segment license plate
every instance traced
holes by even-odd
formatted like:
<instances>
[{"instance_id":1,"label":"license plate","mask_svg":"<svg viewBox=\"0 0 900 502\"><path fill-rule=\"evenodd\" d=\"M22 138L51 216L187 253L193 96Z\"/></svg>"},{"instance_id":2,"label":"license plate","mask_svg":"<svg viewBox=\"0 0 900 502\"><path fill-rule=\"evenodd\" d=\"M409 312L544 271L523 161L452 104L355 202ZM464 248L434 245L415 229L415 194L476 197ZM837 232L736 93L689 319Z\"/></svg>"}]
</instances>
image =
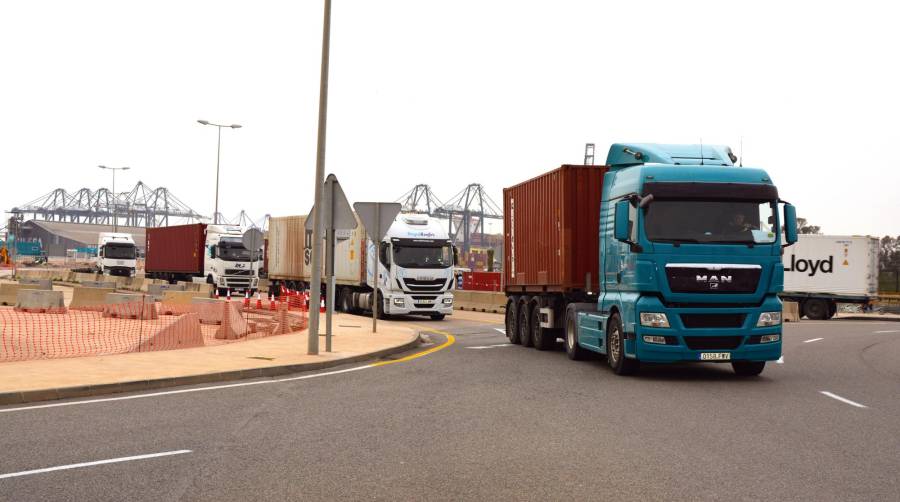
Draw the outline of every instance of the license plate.
<instances>
[{"instance_id":1,"label":"license plate","mask_svg":"<svg viewBox=\"0 0 900 502\"><path fill-rule=\"evenodd\" d=\"M725 361L730 360L731 354L727 352L705 352L700 354L700 360L705 361Z\"/></svg>"}]
</instances>

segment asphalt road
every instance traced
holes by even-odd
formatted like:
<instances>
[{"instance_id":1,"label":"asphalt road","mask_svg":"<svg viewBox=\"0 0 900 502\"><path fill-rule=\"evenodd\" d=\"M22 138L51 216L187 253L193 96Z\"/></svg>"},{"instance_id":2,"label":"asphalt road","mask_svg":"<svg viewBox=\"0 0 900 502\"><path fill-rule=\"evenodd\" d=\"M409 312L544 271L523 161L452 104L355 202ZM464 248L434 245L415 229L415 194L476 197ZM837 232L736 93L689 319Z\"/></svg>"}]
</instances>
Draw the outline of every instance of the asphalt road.
<instances>
[{"instance_id":1,"label":"asphalt road","mask_svg":"<svg viewBox=\"0 0 900 502\"><path fill-rule=\"evenodd\" d=\"M499 316L494 325L471 321L419 322L421 326L453 332L456 342L422 357L352 371L320 373L318 377L279 381L242 381L236 386L34 409L0 408L0 500L587 500L900 500L900 323L845 321L807 322L786 325L783 364L770 364L759 378L744 379L734 376L729 365L708 364L646 367L635 377L616 377L602 360L570 362L561 348L547 353L506 344ZM159 453L166 455L7 477L24 471ZM449 337L431 333L432 348L440 347Z\"/></svg>"}]
</instances>

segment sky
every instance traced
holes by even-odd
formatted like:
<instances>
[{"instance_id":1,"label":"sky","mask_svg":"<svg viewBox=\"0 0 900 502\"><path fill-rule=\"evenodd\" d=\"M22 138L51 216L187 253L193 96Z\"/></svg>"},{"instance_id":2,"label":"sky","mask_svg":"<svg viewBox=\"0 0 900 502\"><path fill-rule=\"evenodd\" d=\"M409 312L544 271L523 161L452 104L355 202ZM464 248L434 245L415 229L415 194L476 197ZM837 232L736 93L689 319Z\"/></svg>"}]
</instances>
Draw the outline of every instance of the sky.
<instances>
[{"instance_id":1,"label":"sky","mask_svg":"<svg viewBox=\"0 0 900 502\"><path fill-rule=\"evenodd\" d=\"M448 200L471 182L481 183L496 202L502 203L502 189L565 163L582 163L585 143L595 142L600 162L613 142L728 144L743 155L744 165L767 169L782 198L798 206L798 213L829 234L900 235L900 159L889 151L900 144L900 84L898 11L887 2L595 2L333 0L326 172L336 174L351 201L394 201L418 183L428 183L440 199ZM307 213L313 200L323 1L84 1L2 2L0 11L0 209L10 209L58 188L109 187L112 177L96 165L132 167L117 177L117 189L131 188L139 179L152 187L164 186L200 214L212 215L215 195L216 129L198 124L197 119L244 126L222 131L220 209L228 218L244 209L254 218Z\"/></svg>"}]
</instances>

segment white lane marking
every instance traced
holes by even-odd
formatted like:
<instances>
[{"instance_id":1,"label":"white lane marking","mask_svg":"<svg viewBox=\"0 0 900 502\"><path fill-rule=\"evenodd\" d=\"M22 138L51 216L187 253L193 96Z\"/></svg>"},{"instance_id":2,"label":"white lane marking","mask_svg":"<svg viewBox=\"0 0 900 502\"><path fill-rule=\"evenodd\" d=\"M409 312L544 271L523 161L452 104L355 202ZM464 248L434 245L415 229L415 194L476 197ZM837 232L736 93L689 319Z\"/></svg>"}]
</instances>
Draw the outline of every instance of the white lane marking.
<instances>
[{"instance_id":1,"label":"white lane marking","mask_svg":"<svg viewBox=\"0 0 900 502\"><path fill-rule=\"evenodd\" d=\"M506 335L506 331L505 328L493 328L497 331L505 335Z\"/></svg>"},{"instance_id":2,"label":"white lane marking","mask_svg":"<svg viewBox=\"0 0 900 502\"><path fill-rule=\"evenodd\" d=\"M891 333L900 333L900 330L883 330L881 331L877 331L873 332L876 334Z\"/></svg>"},{"instance_id":3,"label":"white lane marking","mask_svg":"<svg viewBox=\"0 0 900 502\"><path fill-rule=\"evenodd\" d=\"M827 391L820 391L821 394L825 395L834 399L856 407L861 408L868 408L867 406L851 400L842 397Z\"/></svg>"},{"instance_id":4,"label":"white lane marking","mask_svg":"<svg viewBox=\"0 0 900 502\"><path fill-rule=\"evenodd\" d=\"M0 413L4 413L67 406L101 403L105 402L136 399L195 392L224 389L238 387L293 381L345 373L375 367L371 364L352 368L287 378L255 381L195 388L175 390L108 398L104 398L48 404L4 409L0 409Z\"/></svg>"},{"instance_id":5,"label":"white lane marking","mask_svg":"<svg viewBox=\"0 0 900 502\"><path fill-rule=\"evenodd\" d=\"M774 362L777 364L784 364L784 357L782 356L777 360Z\"/></svg>"},{"instance_id":6,"label":"white lane marking","mask_svg":"<svg viewBox=\"0 0 900 502\"><path fill-rule=\"evenodd\" d=\"M499 347L503 347L510 346L513 344L507 343L502 343L504 344L499 344L483 346L469 346L464 348L471 349L477 349L475 350L484 349L489 349Z\"/></svg>"},{"instance_id":7,"label":"white lane marking","mask_svg":"<svg viewBox=\"0 0 900 502\"><path fill-rule=\"evenodd\" d=\"M815 338L807 340L806 340L802 343L809 343L819 341L825 339L820 337L821 338Z\"/></svg>"},{"instance_id":8,"label":"white lane marking","mask_svg":"<svg viewBox=\"0 0 900 502\"><path fill-rule=\"evenodd\" d=\"M30 470L4 474L0 474L1 479L23 476L58 471L107 464L124 462L154 458L191 453L191 450L177 450L173 451L124 457L80 463Z\"/></svg>"}]
</instances>

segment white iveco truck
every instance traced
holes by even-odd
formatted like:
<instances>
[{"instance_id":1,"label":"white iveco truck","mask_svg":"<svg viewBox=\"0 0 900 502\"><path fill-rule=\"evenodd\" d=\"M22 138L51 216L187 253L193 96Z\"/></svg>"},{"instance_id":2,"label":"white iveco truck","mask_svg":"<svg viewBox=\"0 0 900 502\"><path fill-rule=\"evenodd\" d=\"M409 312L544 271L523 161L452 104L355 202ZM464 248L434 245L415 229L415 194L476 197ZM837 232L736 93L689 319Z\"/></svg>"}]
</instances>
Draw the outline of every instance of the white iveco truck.
<instances>
[{"instance_id":1,"label":"white iveco truck","mask_svg":"<svg viewBox=\"0 0 900 502\"><path fill-rule=\"evenodd\" d=\"M335 309L347 312L372 311L375 286L379 289L377 310L379 315L425 315L437 320L453 313L453 269L455 253L446 228L436 219L416 214L402 214L397 217L383 240L377 246L366 237L365 229L360 221L356 230L344 233L338 232L335 253ZM274 283L283 282L290 287L298 285L308 286L311 278L309 239L304 236L305 217L270 218L268 242L269 277ZM381 259L376 271L376 253ZM304 249L300 259L298 249Z\"/></svg>"},{"instance_id":2,"label":"white iveco truck","mask_svg":"<svg viewBox=\"0 0 900 502\"><path fill-rule=\"evenodd\" d=\"M125 233L101 232L98 237L96 265L98 272L108 275L130 277L134 276L136 269L136 246L131 234Z\"/></svg>"}]
</instances>

